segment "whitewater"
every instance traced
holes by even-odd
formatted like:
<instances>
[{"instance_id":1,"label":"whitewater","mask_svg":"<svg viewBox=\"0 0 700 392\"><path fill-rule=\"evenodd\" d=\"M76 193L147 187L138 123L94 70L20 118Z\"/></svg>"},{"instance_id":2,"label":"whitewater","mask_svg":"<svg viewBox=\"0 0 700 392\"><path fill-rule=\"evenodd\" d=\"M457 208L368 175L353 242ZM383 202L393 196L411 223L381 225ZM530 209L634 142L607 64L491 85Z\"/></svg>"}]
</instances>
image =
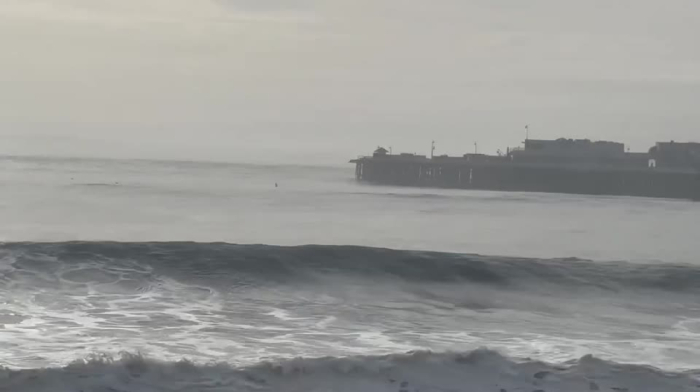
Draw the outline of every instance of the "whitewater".
<instances>
[{"instance_id":1,"label":"whitewater","mask_svg":"<svg viewBox=\"0 0 700 392\"><path fill-rule=\"evenodd\" d=\"M0 163L0 391L283 391L454 392L697 391L700 387L700 284L696 223L700 217L700 203L650 199L372 187L355 183L352 168L259 166L234 164L5 157Z\"/></svg>"}]
</instances>

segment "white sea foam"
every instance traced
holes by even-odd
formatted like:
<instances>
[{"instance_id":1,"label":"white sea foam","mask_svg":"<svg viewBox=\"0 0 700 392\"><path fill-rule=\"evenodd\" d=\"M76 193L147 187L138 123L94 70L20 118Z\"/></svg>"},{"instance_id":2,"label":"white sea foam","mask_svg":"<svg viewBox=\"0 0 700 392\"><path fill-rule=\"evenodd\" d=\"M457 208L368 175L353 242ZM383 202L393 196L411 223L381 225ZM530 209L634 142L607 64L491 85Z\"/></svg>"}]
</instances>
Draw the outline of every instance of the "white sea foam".
<instances>
[{"instance_id":1,"label":"white sea foam","mask_svg":"<svg viewBox=\"0 0 700 392\"><path fill-rule=\"evenodd\" d=\"M468 351L484 345L511 356L561 362L591 354L619 362L657 366L676 371L697 368L698 332L695 278L700 272L696 267L590 263L577 260L532 260L398 251L351 247L308 247L292 248L182 243L23 243L0 245L0 340L4 343L0 365L23 368L64 366L73 359L95 353L139 352L166 362L187 358L198 363L221 361L237 366L249 366L263 359L355 355L383 355L414 350ZM558 292L556 299L542 292Z\"/></svg>"}]
</instances>

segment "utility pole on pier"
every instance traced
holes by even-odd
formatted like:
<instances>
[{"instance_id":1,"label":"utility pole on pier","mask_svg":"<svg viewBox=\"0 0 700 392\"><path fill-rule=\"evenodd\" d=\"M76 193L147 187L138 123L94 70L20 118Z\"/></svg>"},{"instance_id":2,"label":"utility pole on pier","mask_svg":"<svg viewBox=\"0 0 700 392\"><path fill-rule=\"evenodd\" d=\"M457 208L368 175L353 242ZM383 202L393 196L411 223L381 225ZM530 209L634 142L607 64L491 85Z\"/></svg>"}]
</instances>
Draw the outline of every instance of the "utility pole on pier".
<instances>
[{"instance_id":1,"label":"utility pole on pier","mask_svg":"<svg viewBox=\"0 0 700 392\"><path fill-rule=\"evenodd\" d=\"M431 150L431 159L433 159L435 150L435 141L432 141Z\"/></svg>"},{"instance_id":2,"label":"utility pole on pier","mask_svg":"<svg viewBox=\"0 0 700 392\"><path fill-rule=\"evenodd\" d=\"M526 125L525 128L526 132L526 136L525 141L528 141L529 139L529 125Z\"/></svg>"}]
</instances>

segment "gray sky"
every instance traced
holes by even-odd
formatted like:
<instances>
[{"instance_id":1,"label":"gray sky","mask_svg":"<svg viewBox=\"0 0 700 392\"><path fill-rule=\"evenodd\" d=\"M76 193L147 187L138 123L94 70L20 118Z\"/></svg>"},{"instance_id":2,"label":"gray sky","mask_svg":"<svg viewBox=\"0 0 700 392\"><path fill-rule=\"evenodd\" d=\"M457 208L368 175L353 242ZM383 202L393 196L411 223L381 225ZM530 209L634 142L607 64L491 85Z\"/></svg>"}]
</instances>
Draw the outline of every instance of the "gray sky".
<instances>
[{"instance_id":1,"label":"gray sky","mask_svg":"<svg viewBox=\"0 0 700 392\"><path fill-rule=\"evenodd\" d=\"M482 153L519 144L524 137L524 124L530 124L532 138L581 137L624 141L634 150L644 150L658 140L700 140L700 52L697 41L700 34L700 0L591 0L583 1L541 0L286 0L2 0L0 10L0 154L32 154L309 163L343 163L356 155L367 153L379 144L401 151L428 153L431 139L436 139L439 153L463 154L478 142Z\"/></svg>"}]
</instances>

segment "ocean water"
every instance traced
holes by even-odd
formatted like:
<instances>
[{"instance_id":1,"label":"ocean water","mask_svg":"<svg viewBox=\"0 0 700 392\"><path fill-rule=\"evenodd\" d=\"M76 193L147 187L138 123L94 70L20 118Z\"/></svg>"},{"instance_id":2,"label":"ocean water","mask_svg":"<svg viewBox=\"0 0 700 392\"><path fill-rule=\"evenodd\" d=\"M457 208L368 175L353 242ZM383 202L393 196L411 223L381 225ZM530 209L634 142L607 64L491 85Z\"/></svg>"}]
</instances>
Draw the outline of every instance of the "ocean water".
<instances>
[{"instance_id":1,"label":"ocean water","mask_svg":"<svg viewBox=\"0 0 700 392\"><path fill-rule=\"evenodd\" d=\"M353 167L260 166L233 164L9 157L0 161L0 391L334 391L451 392L696 391L700 386L700 265L698 254L700 203L672 200L383 187L357 184Z\"/></svg>"}]
</instances>

